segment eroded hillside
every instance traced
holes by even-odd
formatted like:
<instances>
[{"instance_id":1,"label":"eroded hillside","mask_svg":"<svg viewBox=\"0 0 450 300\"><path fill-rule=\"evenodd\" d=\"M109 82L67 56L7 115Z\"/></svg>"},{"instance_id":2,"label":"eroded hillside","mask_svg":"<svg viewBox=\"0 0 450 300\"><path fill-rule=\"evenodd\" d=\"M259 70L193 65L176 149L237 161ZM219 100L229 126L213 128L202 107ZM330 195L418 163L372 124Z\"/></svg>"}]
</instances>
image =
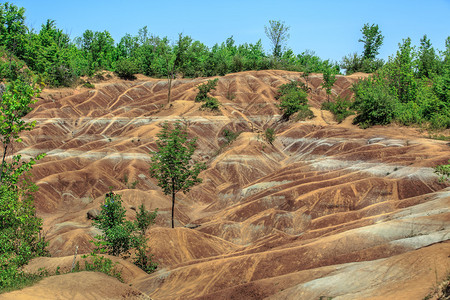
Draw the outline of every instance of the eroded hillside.
<instances>
[{"instance_id":1,"label":"eroded hillside","mask_svg":"<svg viewBox=\"0 0 450 300\"><path fill-rule=\"evenodd\" d=\"M450 270L450 191L445 183L440 183L431 168L450 159L450 147L446 142L427 139L416 130L402 127L377 127L363 130L351 125L351 119L336 125L329 112L318 109L326 94L321 88L322 76L312 74L308 83L311 88L310 101L316 118L301 122L281 122L275 94L278 86L294 79L302 79L299 73L279 71L261 71L232 74L219 78L218 89L211 94L221 102L220 112L203 111L194 100L198 85L208 79L178 79L173 83L171 104L167 104L167 81L150 79L99 84L95 90L73 91L46 91L28 118L37 121L37 127L26 135L23 145L15 150L25 156L44 152L48 155L34 167L33 174L39 188L36 197L37 212L44 220L44 229L53 258L37 261L29 267L69 265L76 245L80 254L92 250L91 239L98 233L87 217L88 212L99 207L110 187L121 194L130 217L134 214L133 208L143 203L151 209L159 208L157 223L149 232L151 247L159 266L158 272L148 275L123 262L129 272L125 281L135 287L134 296L143 293L155 299L316 299L323 296L339 299L422 299ZM171 200L165 196L148 173L150 151L155 150L155 139L163 121L182 120L188 124L190 135L197 138L196 158L207 163L208 169L200 174L204 181L186 195L177 195L176 229L169 229ZM343 96L350 96L349 86L358 79L358 74L338 77L332 93ZM262 134L268 127L276 129L276 139L272 146L264 140ZM227 146L224 129L240 133L237 139ZM11 295L33 295L33 288L46 289L39 285ZM55 286L45 282L50 290Z\"/></svg>"}]
</instances>

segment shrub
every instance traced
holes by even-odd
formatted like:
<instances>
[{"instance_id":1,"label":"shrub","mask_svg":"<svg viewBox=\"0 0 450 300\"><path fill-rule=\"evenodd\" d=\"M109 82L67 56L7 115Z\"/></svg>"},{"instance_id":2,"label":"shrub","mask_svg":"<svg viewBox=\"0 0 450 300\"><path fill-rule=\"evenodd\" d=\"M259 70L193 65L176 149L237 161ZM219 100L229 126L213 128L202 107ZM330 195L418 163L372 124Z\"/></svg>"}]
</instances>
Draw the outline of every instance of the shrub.
<instances>
[{"instance_id":1,"label":"shrub","mask_svg":"<svg viewBox=\"0 0 450 300\"><path fill-rule=\"evenodd\" d=\"M240 134L240 132L234 132L230 130L226 129L223 131L223 135L226 141L226 145L228 145L232 143L233 141L237 139L237 138Z\"/></svg>"},{"instance_id":2,"label":"shrub","mask_svg":"<svg viewBox=\"0 0 450 300\"><path fill-rule=\"evenodd\" d=\"M354 53L342 58L342 62L340 64L341 68L346 70L346 75L350 75L357 72L372 73L383 67L384 63L383 59L371 59L363 58L363 56L358 56L357 53Z\"/></svg>"},{"instance_id":3,"label":"shrub","mask_svg":"<svg viewBox=\"0 0 450 300\"><path fill-rule=\"evenodd\" d=\"M304 110L304 106L306 105L307 101L307 93L302 90L298 89L299 90L291 90L279 98L280 102L279 107L283 113L283 119L289 119L290 116L300 110Z\"/></svg>"},{"instance_id":4,"label":"shrub","mask_svg":"<svg viewBox=\"0 0 450 300\"><path fill-rule=\"evenodd\" d=\"M200 108L203 109L208 109L212 111L220 109L219 108L220 103L216 98L212 97L208 97L203 100L206 101L202 104Z\"/></svg>"},{"instance_id":5,"label":"shrub","mask_svg":"<svg viewBox=\"0 0 450 300\"><path fill-rule=\"evenodd\" d=\"M116 277L119 281L123 282L122 275L121 277L121 272L117 271L115 266L119 263L114 263L111 259L101 256L94 253L89 254L91 255L83 255L82 258L84 259L85 267L85 271L101 272L112 277ZM78 266L75 271L79 271L79 264Z\"/></svg>"},{"instance_id":6,"label":"shrub","mask_svg":"<svg viewBox=\"0 0 450 300\"><path fill-rule=\"evenodd\" d=\"M0 294L7 292L24 288L32 285L36 283L48 275L45 270L40 270L36 273L25 273L14 264L10 264L5 268L1 270L0 275ZM0 264L3 265L2 259L0 257Z\"/></svg>"},{"instance_id":7,"label":"shrub","mask_svg":"<svg viewBox=\"0 0 450 300\"><path fill-rule=\"evenodd\" d=\"M291 81L291 82L284 84L278 87L277 93L275 97L275 99L279 100L282 96L287 94L292 91L296 91L299 89L298 86L298 81Z\"/></svg>"},{"instance_id":8,"label":"shrub","mask_svg":"<svg viewBox=\"0 0 450 300\"><path fill-rule=\"evenodd\" d=\"M197 88L199 91L197 95L196 94L195 102L199 102L206 101L210 98L208 95L208 94L211 90L215 90L218 82L218 78L217 78L213 80L209 80L205 83L198 86Z\"/></svg>"},{"instance_id":9,"label":"shrub","mask_svg":"<svg viewBox=\"0 0 450 300\"><path fill-rule=\"evenodd\" d=\"M430 127L433 129L446 129L450 128L450 111L448 110L447 110L440 113L437 112L432 115L430 119Z\"/></svg>"},{"instance_id":10,"label":"shrub","mask_svg":"<svg viewBox=\"0 0 450 300\"><path fill-rule=\"evenodd\" d=\"M20 154L8 158L7 151L13 142L21 142L19 136L23 130L30 130L34 127L34 123L26 122L22 119L31 109L32 104L39 91L32 86L20 81L16 81L1 88L0 99L0 140L3 151L0 166L0 286L6 288L16 286L16 282L23 280L27 281L26 275L19 268L28 263L31 258L48 254L45 249L47 244L40 234L42 220L36 216L33 194L38 188L29 179L27 173L35 162L46 155L41 154L28 162L22 161Z\"/></svg>"},{"instance_id":11,"label":"shrub","mask_svg":"<svg viewBox=\"0 0 450 300\"><path fill-rule=\"evenodd\" d=\"M102 205L100 214L93 224L104 233L96 237L97 241L93 243L98 247L94 250L117 256L123 255L127 256L132 248L134 248L134 263L145 271L150 272L156 269L157 264L152 261L152 255L147 253L148 249L147 244L148 240L145 235L147 230L151 224L153 224L157 214L157 210L150 212L146 210L144 205L142 204L136 214L136 220L133 222L125 220L125 209L122 205L121 196L111 192L106 195L104 206Z\"/></svg>"},{"instance_id":12,"label":"shrub","mask_svg":"<svg viewBox=\"0 0 450 300\"><path fill-rule=\"evenodd\" d=\"M434 168L436 175L437 173L440 177L440 182L442 182L450 179L450 164L445 165L439 165ZM450 163L450 159L449 162Z\"/></svg>"},{"instance_id":13,"label":"shrub","mask_svg":"<svg viewBox=\"0 0 450 300\"><path fill-rule=\"evenodd\" d=\"M302 105L304 106L301 106L295 118L296 121L302 121L308 119L310 119L314 118L314 114L309 108L307 105Z\"/></svg>"},{"instance_id":14,"label":"shrub","mask_svg":"<svg viewBox=\"0 0 450 300\"><path fill-rule=\"evenodd\" d=\"M364 128L378 124L382 125L389 124L394 118L397 105L397 100L390 92L383 78L376 76L363 79L354 85L352 89L355 93L353 106L357 113L354 123L359 124Z\"/></svg>"},{"instance_id":15,"label":"shrub","mask_svg":"<svg viewBox=\"0 0 450 300\"><path fill-rule=\"evenodd\" d=\"M94 89L95 89L95 85L91 83L88 81L86 81L82 86L87 88Z\"/></svg>"},{"instance_id":16,"label":"shrub","mask_svg":"<svg viewBox=\"0 0 450 300\"><path fill-rule=\"evenodd\" d=\"M136 79L135 74L139 72L139 69L135 61L129 58L125 58L117 61L115 67L115 72L119 77L123 79L127 79L131 80L132 79Z\"/></svg>"},{"instance_id":17,"label":"shrub","mask_svg":"<svg viewBox=\"0 0 450 300\"><path fill-rule=\"evenodd\" d=\"M344 120L349 116L354 114L354 112L350 110L350 108L352 104L348 99L343 99L339 97L338 97L335 102L326 102L322 103L321 109L326 110L332 112L337 122L340 123Z\"/></svg>"},{"instance_id":18,"label":"shrub","mask_svg":"<svg viewBox=\"0 0 450 300\"><path fill-rule=\"evenodd\" d=\"M272 145L275 140L276 136L275 130L272 128L267 128L264 133L264 137L267 142Z\"/></svg>"}]
</instances>

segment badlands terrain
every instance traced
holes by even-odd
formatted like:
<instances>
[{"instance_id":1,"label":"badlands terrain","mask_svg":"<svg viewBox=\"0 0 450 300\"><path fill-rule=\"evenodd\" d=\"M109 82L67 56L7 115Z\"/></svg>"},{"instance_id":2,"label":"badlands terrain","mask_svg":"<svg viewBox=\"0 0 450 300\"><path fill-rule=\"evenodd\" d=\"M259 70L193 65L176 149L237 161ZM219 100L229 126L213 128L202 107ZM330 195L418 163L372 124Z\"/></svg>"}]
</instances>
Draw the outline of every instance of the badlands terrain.
<instances>
[{"instance_id":1,"label":"badlands terrain","mask_svg":"<svg viewBox=\"0 0 450 300\"><path fill-rule=\"evenodd\" d=\"M27 268L32 271L45 266L51 274L58 266L62 272L70 270L75 250L78 245L78 258L92 249L91 241L98 232L87 217L88 212L98 209L110 187L121 195L130 218L134 215L133 209L143 203L150 209L159 208L156 224L149 230L150 246L159 265L157 271L149 275L127 261L116 259L125 283L101 273L85 272L46 277L34 286L0 296L5 299L292 299L422 299L450 273L450 186L440 182L432 167L447 162L450 157L449 142L429 139L427 134L416 129L395 126L360 129L352 124L352 117L337 125L330 112L320 110L321 103L327 99L321 87L322 74L311 74L308 83L312 90L308 99L316 118L310 120L281 122L275 94L278 86L291 80L303 80L300 73L281 71L251 71L219 77L217 90L211 93L222 103L218 112L200 110L201 103L194 102L197 86L210 78L174 79L171 104L167 103L167 81L141 77L133 81L113 80L97 83L95 89L73 89L45 90L28 119L37 121L35 129L24 136L24 143L14 150L27 158L44 152L48 155L34 166L33 175L39 189L35 196L38 215L44 219L44 231L52 257L34 259ZM163 194L149 174L150 151L155 150L155 138L163 122L181 120L188 124L190 136L197 138L196 159L206 162L208 168L200 174L203 182L185 195L177 194L175 230L170 228L171 199ZM351 96L350 86L363 74L338 76L332 95ZM263 139L263 132L268 127L276 129L276 138L272 146ZM238 138L227 146L223 130L240 132Z\"/></svg>"}]
</instances>

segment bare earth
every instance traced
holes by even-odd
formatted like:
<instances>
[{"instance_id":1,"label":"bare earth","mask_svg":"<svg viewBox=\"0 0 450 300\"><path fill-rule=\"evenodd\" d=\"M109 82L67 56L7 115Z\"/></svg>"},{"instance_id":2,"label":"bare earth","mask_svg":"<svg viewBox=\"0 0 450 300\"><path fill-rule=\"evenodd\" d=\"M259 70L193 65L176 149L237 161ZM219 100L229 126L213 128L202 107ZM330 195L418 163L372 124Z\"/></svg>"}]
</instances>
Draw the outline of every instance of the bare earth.
<instances>
[{"instance_id":1,"label":"bare earth","mask_svg":"<svg viewBox=\"0 0 450 300\"><path fill-rule=\"evenodd\" d=\"M280 113L274 96L279 85L300 77L300 73L280 71L237 72L220 78L217 90L211 94L221 102L220 112L202 111L194 100L199 85L208 79L180 79L173 81L172 103L167 104L167 81L140 77L134 81L113 80L97 84L94 90L80 89L46 90L28 118L37 121L37 125L14 150L25 157L43 152L48 155L34 167L33 174L39 188L36 197L37 212L44 220L44 228L52 258L37 258L26 268L33 271L45 266L52 273L59 266L62 272L70 270L75 246L79 247L78 254L87 253L93 248L90 241L98 232L87 218L88 211L99 207L111 186L122 195L129 217L133 217L133 208L143 203L150 209L160 208L157 223L149 232L150 245L159 265L158 271L149 275L128 262L117 259L124 283L100 273L84 272L48 277L32 287L1 295L0 299L307 299L318 299L322 296L337 299L422 299L450 273L450 186L439 182L431 167L448 162L450 150L448 142L428 139L427 134L418 130L393 125L362 130L351 124L352 117L337 125L329 111L320 111L320 105L326 99L320 74L311 74L308 84L312 89L310 100L315 116L313 120L280 122ZM155 150L155 138L163 121L187 121L191 137L198 137L196 158L207 163L208 169L201 174L203 182L186 195L177 194L176 229L170 229L171 198L165 196L148 173L150 151ZM339 76L332 93L343 97L351 95L350 87L363 73L350 76ZM243 132L231 145L225 147L224 129ZM263 140L263 131L270 127L276 129L277 137L272 146ZM136 189L131 189L131 183L137 180Z\"/></svg>"}]
</instances>

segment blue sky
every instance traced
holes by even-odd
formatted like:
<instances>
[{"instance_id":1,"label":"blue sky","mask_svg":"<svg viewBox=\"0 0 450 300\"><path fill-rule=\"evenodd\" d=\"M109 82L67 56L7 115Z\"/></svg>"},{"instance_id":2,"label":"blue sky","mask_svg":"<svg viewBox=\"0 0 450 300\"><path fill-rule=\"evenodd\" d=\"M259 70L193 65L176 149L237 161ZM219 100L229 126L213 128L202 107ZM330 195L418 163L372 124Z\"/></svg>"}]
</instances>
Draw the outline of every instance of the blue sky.
<instances>
[{"instance_id":1,"label":"blue sky","mask_svg":"<svg viewBox=\"0 0 450 300\"><path fill-rule=\"evenodd\" d=\"M270 44L264 33L264 27L271 20L283 20L290 28L290 38L287 45L296 53L300 53L308 49L315 51L320 58L340 61L343 56L355 52L362 53L362 43L357 43L361 35L360 30L365 23L378 24L385 38L379 57L386 59L390 55L394 54L403 38L411 37L413 44L418 45L421 37L426 33L435 48L443 50L446 38L450 35L450 0L393 0L367 1L363 0L291 1L280 0L276 1L258 0L191 1L113 0L64 0L13 0L9 2L26 9L27 25L38 30L47 19L55 19L57 26L74 38L81 35L87 28L96 31L108 30L117 43L126 32L136 36L139 28L146 26L152 34L175 40L180 32L202 42L210 47L217 43L223 42L232 35L238 45L245 42L254 43L261 39L266 50L270 50Z\"/></svg>"}]
</instances>

